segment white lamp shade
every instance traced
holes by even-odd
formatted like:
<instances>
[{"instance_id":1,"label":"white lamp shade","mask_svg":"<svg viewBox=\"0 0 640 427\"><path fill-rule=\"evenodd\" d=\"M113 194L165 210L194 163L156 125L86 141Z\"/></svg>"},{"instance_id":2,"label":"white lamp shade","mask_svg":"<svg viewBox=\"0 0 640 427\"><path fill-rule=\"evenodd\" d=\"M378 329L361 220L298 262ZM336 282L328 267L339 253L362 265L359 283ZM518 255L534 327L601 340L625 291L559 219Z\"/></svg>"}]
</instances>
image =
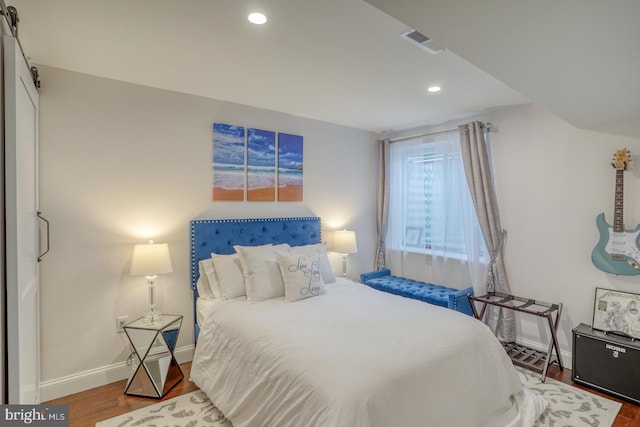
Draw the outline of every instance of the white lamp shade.
<instances>
[{"instance_id":1,"label":"white lamp shade","mask_svg":"<svg viewBox=\"0 0 640 427\"><path fill-rule=\"evenodd\" d=\"M154 276L154 275L170 273L173 271L169 251L168 244L151 244L143 244L135 245L130 268L130 275L135 276Z\"/></svg>"},{"instance_id":2,"label":"white lamp shade","mask_svg":"<svg viewBox=\"0 0 640 427\"><path fill-rule=\"evenodd\" d=\"M357 253L358 250L357 247L356 235L354 231L343 230L341 231L335 231L334 235L334 239L332 247L333 251L344 254Z\"/></svg>"}]
</instances>

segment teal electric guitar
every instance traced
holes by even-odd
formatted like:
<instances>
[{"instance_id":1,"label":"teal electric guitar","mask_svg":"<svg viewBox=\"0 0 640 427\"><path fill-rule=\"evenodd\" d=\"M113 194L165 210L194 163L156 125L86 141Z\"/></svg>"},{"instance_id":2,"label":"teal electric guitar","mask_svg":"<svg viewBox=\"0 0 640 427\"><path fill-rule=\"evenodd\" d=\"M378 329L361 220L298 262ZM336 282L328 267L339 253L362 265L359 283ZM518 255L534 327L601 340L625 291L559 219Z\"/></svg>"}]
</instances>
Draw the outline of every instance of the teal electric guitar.
<instances>
[{"instance_id":1,"label":"teal electric guitar","mask_svg":"<svg viewBox=\"0 0 640 427\"><path fill-rule=\"evenodd\" d=\"M640 224L632 230L625 230L623 220L624 173L631 159L628 152L625 148L616 151L612 164L616 171L613 227L606 223L603 212L597 216L596 223L600 237L598 242L592 252L592 262L599 269L608 273L623 275L640 275L640 251L639 246Z\"/></svg>"}]
</instances>

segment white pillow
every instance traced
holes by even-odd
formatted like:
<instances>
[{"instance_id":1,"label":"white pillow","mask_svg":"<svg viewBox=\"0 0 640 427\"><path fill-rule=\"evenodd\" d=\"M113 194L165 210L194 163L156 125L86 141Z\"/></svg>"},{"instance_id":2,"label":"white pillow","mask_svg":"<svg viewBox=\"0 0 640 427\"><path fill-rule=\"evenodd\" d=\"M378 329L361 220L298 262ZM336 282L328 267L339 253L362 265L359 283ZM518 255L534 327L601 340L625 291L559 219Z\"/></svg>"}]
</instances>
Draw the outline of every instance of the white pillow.
<instances>
[{"instance_id":1,"label":"white pillow","mask_svg":"<svg viewBox=\"0 0 640 427\"><path fill-rule=\"evenodd\" d=\"M215 297L211 291L209 285L208 281L205 276L201 274L197 280L196 284L196 288L198 293L198 297L206 299L211 300L215 299Z\"/></svg>"},{"instance_id":2,"label":"white pillow","mask_svg":"<svg viewBox=\"0 0 640 427\"><path fill-rule=\"evenodd\" d=\"M335 283L336 278L327 256L327 250L325 244L320 243L316 244L290 247L289 253L294 254L313 256L318 255L320 259L320 270L324 283Z\"/></svg>"},{"instance_id":3,"label":"white pillow","mask_svg":"<svg viewBox=\"0 0 640 427\"><path fill-rule=\"evenodd\" d=\"M247 302L258 302L273 298L284 296L284 286L282 278L274 252L274 249L286 251L289 246L286 244L273 246L270 244L259 246L243 246L235 245L234 248L239 256L246 287Z\"/></svg>"},{"instance_id":4,"label":"white pillow","mask_svg":"<svg viewBox=\"0 0 640 427\"><path fill-rule=\"evenodd\" d=\"M277 251L275 255L279 263L279 267L283 278L285 290L285 301L292 302L308 298L326 293L324 282L320 273L320 258L318 255L314 256L288 254Z\"/></svg>"},{"instance_id":5,"label":"white pillow","mask_svg":"<svg viewBox=\"0 0 640 427\"><path fill-rule=\"evenodd\" d=\"M220 299L225 300L245 295L245 289L244 278L242 273L242 269L239 258L237 254L226 255L212 254L212 262L214 266L217 277L220 290Z\"/></svg>"},{"instance_id":6,"label":"white pillow","mask_svg":"<svg viewBox=\"0 0 640 427\"><path fill-rule=\"evenodd\" d=\"M199 297L207 299L212 299L219 298L219 288L213 265L212 260L209 258L198 262L199 268L199 276L196 285ZM218 289L218 294L217 296L214 287Z\"/></svg>"}]
</instances>

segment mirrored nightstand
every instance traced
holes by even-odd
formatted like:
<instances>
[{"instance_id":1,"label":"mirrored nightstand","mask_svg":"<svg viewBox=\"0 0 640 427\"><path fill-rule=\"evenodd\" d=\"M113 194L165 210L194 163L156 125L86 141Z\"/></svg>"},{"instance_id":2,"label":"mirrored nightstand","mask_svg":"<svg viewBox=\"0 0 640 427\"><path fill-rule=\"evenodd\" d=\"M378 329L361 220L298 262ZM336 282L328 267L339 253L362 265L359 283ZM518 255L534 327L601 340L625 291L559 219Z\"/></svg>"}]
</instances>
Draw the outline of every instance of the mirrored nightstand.
<instances>
[{"instance_id":1,"label":"mirrored nightstand","mask_svg":"<svg viewBox=\"0 0 640 427\"><path fill-rule=\"evenodd\" d=\"M158 323L149 326L145 321L144 317L136 320L124 326L125 332L134 350L136 358L133 372L128 381L125 390L125 394L158 398L162 397L185 377L174 356L174 352L181 326L183 316L164 314Z\"/></svg>"}]
</instances>

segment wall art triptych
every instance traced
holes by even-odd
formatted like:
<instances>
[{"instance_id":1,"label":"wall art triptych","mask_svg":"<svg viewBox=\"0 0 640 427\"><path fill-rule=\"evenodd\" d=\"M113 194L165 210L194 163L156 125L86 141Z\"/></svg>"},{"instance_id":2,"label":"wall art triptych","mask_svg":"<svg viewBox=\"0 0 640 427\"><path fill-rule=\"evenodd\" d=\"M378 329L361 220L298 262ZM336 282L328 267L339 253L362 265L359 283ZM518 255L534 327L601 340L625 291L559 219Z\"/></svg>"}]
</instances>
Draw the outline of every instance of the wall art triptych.
<instances>
[{"instance_id":1,"label":"wall art triptych","mask_svg":"<svg viewBox=\"0 0 640 427\"><path fill-rule=\"evenodd\" d=\"M212 200L229 201L241 201L245 200L250 201L303 201L303 140L302 136L232 125L220 123L213 123L213 177Z\"/></svg>"}]
</instances>

